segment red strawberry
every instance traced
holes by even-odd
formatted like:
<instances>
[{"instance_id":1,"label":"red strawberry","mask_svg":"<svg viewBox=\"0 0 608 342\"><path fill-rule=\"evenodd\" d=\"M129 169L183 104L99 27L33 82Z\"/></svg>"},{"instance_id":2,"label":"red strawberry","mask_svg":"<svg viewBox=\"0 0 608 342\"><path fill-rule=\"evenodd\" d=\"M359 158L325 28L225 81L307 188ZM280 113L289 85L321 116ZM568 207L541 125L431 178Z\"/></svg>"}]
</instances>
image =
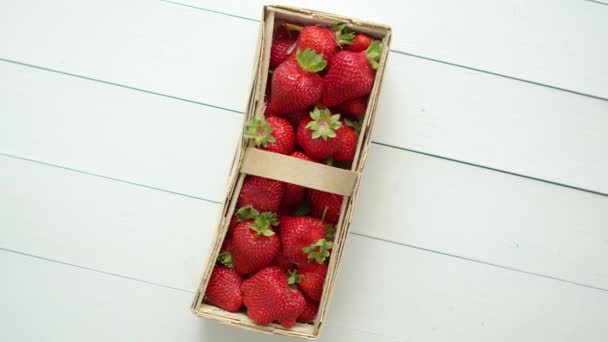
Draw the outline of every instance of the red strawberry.
<instances>
[{"instance_id":1,"label":"red strawberry","mask_svg":"<svg viewBox=\"0 0 608 342\"><path fill-rule=\"evenodd\" d=\"M213 269L205 295L207 299L210 303L219 307L225 310L233 312L237 311L241 308L243 296L241 291L242 279L240 275L233 269L218 265Z\"/></svg>"},{"instance_id":2,"label":"red strawberry","mask_svg":"<svg viewBox=\"0 0 608 342\"><path fill-rule=\"evenodd\" d=\"M282 62L286 60L288 56L292 51L296 43L296 39L289 36L281 37L277 35L274 39L272 43L270 61L270 68L274 69L279 66Z\"/></svg>"},{"instance_id":3,"label":"red strawberry","mask_svg":"<svg viewBox=\"0 0 608 342\"><path fill-rule=\"evenodd\" d=\"M342 112L359 116L365 114L367 107L367 97L359 97L349 100L345 101L337 105L336 108L341 112Z\"/></svg>"},{"instance_id":4,"label":"red strawberry","mask_svg":"<svg viewBox=\"0 0 608 342\"><path fill-rule=\"evenodd\" d=\"M281 221L281 241L283 248L283 253L287 258L293 262L301 265L307 263L309 259L322 263L329 254L329 250L334 245L324 239L326 234L325 225L321 220L310 217L283 217Z\"/></svg>"},{"instance_id":5,"label":"red strawberry","mask_svg":"<svg viewBox=\"0 0 608 342\"><path fill-rule=\"evenodd\" d=\"M312 212L314 216L321 218L325 212L324 222L328 222L334 224L338 222L339 217L343 199L343 195L334 194L317 190L309 189L309 194L312 204Z\"/></svg>"},{"instance_id":6,"label":"red strawberry","mask_svg":"<svg viewBox=\"0 0 608 342\"><path fill-rule=\"evenodd\" d=\"M239 207L250 205L252 206L261 212L267 211L276 212L278 209L285 191L285 184L282 182L261 177L255 176L248 176L243 183L237 205Z\"/></svg>"},{"instance_id":7,"label":"red strawberry","mask_svg":"<svg viewBox=\"0 0 608 342\"><path fill-rule=\"evenodd\" d=\"M250 205L248 205L238 209L233 216L229 224L228 233L231 234L238 223L249 220L255 219L260 213L254 208Z\"/></svg>"},{"instance_id":8,"label":"red strawberry","mask_svg":"<svg viewBox=\"0 0 608 342\"><path fill-rule=\"evenodd\" d=\"M290 262L288 258L282 253L279 253L275 259L273 265L274 265L282 269L282 270L286 272L295 269L296 265L294 263Z\"/></svg>"},{"instance_id":9,"label":"red strawberry","mask_svg":"<svg viewBox=\"0 0 608 342\"><path fill-rule=\"evenodd\" d=\"M299 203L303 200L305 193L306 188L302 186L290 183L286 183L285 194L283 198L283 206L291 206L295 205ZM296 158L314 162L315 160L311 158L303 152L295 151L290 156Z\"/></svg>"},{"instance_id":10,"label":"red strawberry","mask_svg":"<svg viewBox=\"0 0 608 342\"><path fill-rule=\"evenodd\" d=\"M294 130L290 123L285 119L280 117L272 116L265 119L252 119L247 122L246 129L244 135L245 138L254 140L256 146L269 151L281 154L289 154L294 151L295 143L295 135Z\"/></svg>"},{"instance_id":11,"label":"red strawberry","mask_svg":"<svg viewBox=\"0 0 608 342\"><path fill-rule=\"evenodd\" d=\"M261 213L254 221L246 221L239 224L234 229L232 241L232 261L237 271L241 274L248 274L256 272L273 261L280 251L280 240L271 227L278 225L278 221L275 215L269 212Z\"/></svg>"},{"instance_id":12,"label":"red strawberry","mask_svg":"<svg viewBox=\"0 0 608 342\"><path fill-rule=\"evenodd\" d=\"M373 40L373 38L365 34L360 33L356 33L358 34L355 34L351 44L349 45L345 45L344 49L348 51L357 52L363 51L367 49L369 47Z\"/></svg>"},{"instance_id":13,"label":"red strawberry","mask_svg":"<svg viewBox=\"0 0 608 342\"><path fill-rule=\"evenodd\" d=\"M234 265L232 261L232 240L229 238L225 238L225 239L221 247L221 249L217 259L217 262L229 268L234 268Z\"/></svg>"},{"instance_id":14,"label":"red strawberry","mask_svg":"<svg viewBox=\"0 0 608 342\"><path fill-rule=\"evenodd\" d=\"M375 70L378 66L378 62L381 52L381 46L378 41L374 41L366 51L358 52L342 51L335 55L323 80L323 95L320 102L326 106L334 106L345 101L368 95L371 91L373 85L375 74Z\"/></svg>"},{"instance_id":15,"label":"red strawberry","mask_svg":"<svg viewBox=\"0 0 608 342\"><path fill-rule=\"evenodd\" d=\"M306 306L304 310L300 315L297 320L298 322L307 323L313 321L316 317L318 310L318 303L309 298L308 299L305 295Z\"/></svg>"},{"instance_id":16,"label":"red strawberry","mask_svg":"<svg viewBox=\"0 0 608 342\"><path fill-rule=\"evenodd\" d=\"M303 110L299 111L293 112L283 115L290 123L296 130L297 128L301 122L309 117L309 111L307 110Z\"/></svg>"},{"instance_id":17,"label":"red strawberry","mask_svg":"<svg viewBox=\"0 0 608 342\"><path fill-rule=\"evenodd\" d=\"M322 70L326 67L326 61L312 50L308 49L304 51L297 50L296 55L297 62L287 60L276 68L272 76L271 93L271 98L268 104L270 112L277 114L285 114L291 112L302 110L314 104L320 99L322 90L322 77L315 73Z\"/></svg>"},{"instance_id":18,"label":"red strawberry","mask_svg":"<svg viewBox=\"0 0 608 342\"><path fill-rule=\"evenodd\" d=\"M271 266L261 270L250 278L244 281L241 288L243 293L243 302L247 308L247 313L257 324L266 325L276 321L284 327L289 328L295 325L297 319L305 309L306 303L303 295L297 290L291 288L287 283L288 277L280 268Z\"/></svg>"},{"instance_id":19,"label":"red strawberry","mask_svg":"<svg viewBox=\"0 0 608 342\"><path fill-rule=\"evenodd\" d=\"M338 148L333 157L336 161L344 163L350 163L353 159L356 151L358 140L358 136L353 129L346 125L342 125L341 127L336 130Z\"/></svg>"},{"instance_id":20,"label":"red strawberry","mask_svg":"<svg viewBox=\"0 0 608 342\"><path fill-rule=\"evenodd\" d=\"M300 146L310 157L318 159L324 159L330 157L337 151L338 147L335 130L341 126L340 118L339 114L332 115L328 109L322 109L316 108L310 113L310 117L300 123L297 130L297 140Z\"/></svg>"},{"instance_id":21,"label":"red strawberry","mask_svg":"<svg viewBox=\"0 0 608 342\"><path fill-rule=\"evenodd\" d=\"M340 44L348 44L352 43L354 35L351 31L347 30L346 25L342 23L335 26L331 29L326 27L312 26L305 26L301 31L296 44L296 49L304 50L308 48L323 56L324 59L329 63L333 57L340 49Z\"/></svg>"},{"instance_id":22,"label":"red strawberry","mask_svg":"<svg viewBox=\"0 0 608 342\"><path fill-rule=\"evenodd\" d=\"M327 272L327 265L314 262L303 265L298 268L297 273L292 273L289 279L288 283L297 283L300 290L313 300L318 301L321 299L325 279Z\"/></svg>"}]
</instances>

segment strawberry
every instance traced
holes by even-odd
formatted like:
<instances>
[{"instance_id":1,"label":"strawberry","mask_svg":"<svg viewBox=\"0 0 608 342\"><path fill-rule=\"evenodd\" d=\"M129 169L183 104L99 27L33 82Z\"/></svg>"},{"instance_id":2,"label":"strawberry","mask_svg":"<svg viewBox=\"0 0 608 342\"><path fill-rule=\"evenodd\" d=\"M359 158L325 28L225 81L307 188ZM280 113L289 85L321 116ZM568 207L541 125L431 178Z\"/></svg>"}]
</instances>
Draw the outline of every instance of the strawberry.
<instances>
[{"instance_id":1,"label":"strawberry","mask_svg":"<svg viewBox=\"0 0 608 342\"><path fill-rule=\"evenodd\" d=\"M345 101L337 105L336 108L341 112L359 116L364 115L367 109L367 97L358 97L353 99Z\"/></svg>"},{"instance_id":2,"label":"strawberry","mask_svg":"<svg viewBox=\"0 0 608 342\"><path fill-rule=\"evenodd\" d=\"M248 205L238 209L233 216L229 224L228 233L231 234L238 223L241 222L254 219L261 213L254 208L250 205Z\"/></svg>"},{"instance_id":3,"label":"strawberry","mask_svg":"<svg viewBox=\"0 0 608 342\"><path fill-rule=\"evenodd\" d=\"M284 115L284 116L290 123L296 130L297 128L301 122L309 117L309 111L307 110L299 110L301 111L291 112Z\"/></svg>"},{"instance_id":4,"label":"strawberry","mask_svg":"<svg viewBox=\"0 0 608 342\"><path fill-rule=\"evenodd\" d=\"M276 68L272 76L271 91L271 98L268 104L269 111L276 114L285 114L291 112L302 110L316 103L321 97L323 82L321 76L316 73L324 69L326 65L326 61L321 56L309 49L303 51L298 49L296 53L296 61L287 60Z\"/></svg>"},{"instance_id":5,"label":"strawberry","mask_svg":"<svg viewBox=\"0 0 608 342\"><path fill-rule=\"evenodd\" d=\"M323 80L323 94L320 102L326 106L334 106L345 101L368 95L371 91L374 82L375 70L378 66L378 62L382 49L379 41L374 41L367 50L360 52L343 51L336 54L332 60L326 75Z\"/></svg>"},{"instance_id":6,"label":"strawberry","mask_svg":"<svg viewBox=\"0 0 608 342\"><path fill-rule=\"evenodd\" d=\"M294 48L296 44L296 38L291 36L289 32L283 28L280 28L272 42L270 60L270 68L274 69L280 65L284 61L285 61ZM283 32L288 32L284 35Z\"/></svg>"},{"instance_id":7,"label":"strawberry","mask_svg":"<svg viewBox=\"0 0 608 342\"><path fill-rule=\"evenodd\" d=\"M290 183L286 183L285 190L285 194L283 198L283 206L292 206L297 204L303 200L305 193L306 188L302 186ZM311 158L303 152L296 151L289 156L305 160L315 162L315 160Z\"/></svg>"},{"instance_id":8,"label":"strawberry","mask_svg":"<svg viewBox=\"0 0 608 342\"><path fill-rule=\"evenodd\" d=\"M353 129L346 125L342 125L341 127L336 130L338 148L333 157L336 161L344 163L350 163L353 159L356 151L358 140L358 135Z\"/></svg>"},{"instance_id":9,"label":"strawberry","mask_svg":"<svg viewBox=\"0 0 608 342\"><path fill-rule=\"evenodd\" d=\"M309 194L312 204L312 212L314 216L325 219L323 221L335 224L338 222L339 217L343 199L343 195L334 194L318 190L310 189Z\"/></svg>"},{"instance_id":10,"label":"strawberry","mask_svg":"<svg viewBox=\"0 0 608 342\"><path fill-rule=\"evenodd\" d=\"M225 239L221 247L217 260L218 263L223 265L229 268L234 268L234 265L232 261L232 240L229 238L225 238Z\"/></svg>"},{"instance_id":11,"label":"strawberry","mask_svg":"<svg viewBox=\"0 0 608 342\"><path fill-rule=\"evenodd\" d=\"M261 212L267 211L276 212L278 209L285 191L285 184L282 182L261 177L255 176L248 176L243 183L236 206L241 207L249 205L252 206Z\"/></svg>"},{"instance_id":12,"label":"strawberry","mask_svg":"<svg viewBox=\"0 0 608 342\"><path fill-rule=\"evenodd\" d=\"M305 296L304 297L306 302L306 306L304 310L300 315L297 320L298 322L307 323L313 321L316 317L318 310L319 304L313 300Z\"/></svg>"},{"instance_id":13,"label":"strawberry","mask_svg":"<svg viewBox=\"0 0 608 342\"><path fill-rule=\"evenodd\" d=\"M232 261L238 273L243 274L248 274L256 272L273 261L280 251L280 240L271 227L279 224L278 220L274 214L269 212L264 212L253 220L242 222L236 226L233 233L231 253L232 255Z\"/></svg>"},{"instance_id":14,"label":"strawberry","mask_svg":"<svg viewBox=\"0 0 608 342\"><path fill-rule=\"evenodd\" d=\"M295 135L294 130L289 121L280 117L272 116L265 119L252 119L247 122L244 137L248 139L253 139L256 146L269 151L281 154L289 154L294 151L295 143Z\"/></svg>"},{"instance_id":15,"label":"strawberry","mask_svg":"<svg viewBox=\"0 0 608 342\"><path fill-rule=\"evenodd\" d=\"M296 265L290 261L289 260L283 253L279 253L275 259L272 265L276 266L280 268L284 271L286 272L295 269Z\"/></svg>"},{"instance_id":16,"label":"strawberry","mask_svg":"<svg viewBox=\"0 0 608 342\"><path fill-rule=\"evenodd\" d=\"M234 269L217 265L212 271L205 295L207 299L210 303L228 311L235 312L241 308L243 296L242 293L241 288L243 281L240 275Z\"/></svg>"},{"instance_id":17,"label":"strawberry","mask_svg":"<svg viewBox=\"0 0 608 342\"><path fill-rule=\"evenodd\" d=\"M297 283L301 291L313 300L318 301L321 299L325 279L327 272L327 265L314 262L303 265L301 265L296 272L291 272L288 282L290 284Z\"/></svg>"},{"instance_id":18,"label":"strawberry","mask_svg":"<svg viewBox=\"0 0 608 342\"><path fill-rule=\"evenodd\" d=\"M346 24L342 23L334 26L332 29L326 27L312 26L305 26L301 31L296 43L296 48L301 50L310 49L323 56L324 59L329 63L333 57L340 49L340 44L348 44L352 43L354 37L354 33L347 29Z\"/></svg>"},{"instance_id":19,"label":"strawberry","mask_svg":"<svg viewBox=\"0 0 608 342\"><path fill-rule=\"evenodd\" d=\"M257 324L266 325L276 321L284 327L289 328L295 325L297 319L302 313L306 307L306 302L304 296L297 290L290 287L287 283L288 277L280 268L271 266L263 269L248 279L244 281L241 287L243 294L243 302L247 308L247 313Z\"/></svg>"},{"instance_id":20,"label":"strawberry","mask_svg":"<svg viewBox=\"0 0 608 342\"><path fill-rule=\"evenodd\" d=\"M360 33L356 33L352 41L352 44L348 45L345 45L344 49L348 51L356 52L360 52L366 50L370 45L373 41L373 38L365 34Z\"/></svg>"},{"instance_id":21,"label":"strawberry","mask_svg":"<svg viewBox=\"0 0 608 342\"><path fill-rule=\"evenodd\" d=\"M324 159L330 157L337 151L338 147L335 130L342 125L339 114L332 115L328 109L322 109L316 108L310 113L310 117L300 123L297 130L296 137L301 148L311 157L317 159Z\"/></svg>"},{"instance_id":22,"label":"strawberry","mask_svg":"<svg viewBox=\"0 0 608 342\"><path fill-rule=\"evenodd\" d=\"M326 235L325 225L321 220L310 217L283 217L281 221L281 241L283 248L283 254L291 261L297 264L304 264L311 260L315 260L321 263L329 256L329 250L334 245L330 242L325 240L325 233Z\"/></svg>"}]
</instances>

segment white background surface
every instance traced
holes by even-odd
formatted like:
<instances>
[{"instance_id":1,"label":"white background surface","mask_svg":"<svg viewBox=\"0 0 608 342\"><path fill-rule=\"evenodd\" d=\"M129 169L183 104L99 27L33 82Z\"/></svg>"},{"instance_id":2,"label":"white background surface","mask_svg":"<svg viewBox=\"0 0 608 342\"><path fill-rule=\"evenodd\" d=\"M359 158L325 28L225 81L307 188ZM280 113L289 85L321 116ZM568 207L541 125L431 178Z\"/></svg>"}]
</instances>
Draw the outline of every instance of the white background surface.
<instances>
[{"instance_id":1,"label":"white background surface","mask_svg":"<svg viewBox=\"0 0 608 342\"><path fill-rule=\"evenodd\" d=\"M387 23L394 27L394 40L382 94L377 124L346 253L321 341L608 341L608 43L608 6L585 0L539 1L284 1L283 2ZM0 341L284 341L288 339L238 330L193 317L188 309L213 235L228 170L240 131L262 2L180 0L176 3L151 0L67 1L0 0L0 271Z\"/></svg>"}]
</instances>

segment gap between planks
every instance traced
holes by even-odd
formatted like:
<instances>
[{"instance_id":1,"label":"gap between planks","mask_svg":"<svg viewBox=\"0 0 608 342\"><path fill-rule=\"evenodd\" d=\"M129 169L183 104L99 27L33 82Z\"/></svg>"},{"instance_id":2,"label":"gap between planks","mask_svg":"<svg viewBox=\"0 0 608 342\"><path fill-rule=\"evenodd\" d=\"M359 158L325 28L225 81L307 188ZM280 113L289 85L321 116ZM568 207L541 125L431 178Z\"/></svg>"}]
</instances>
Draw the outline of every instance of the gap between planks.
<instances>
[{"instance_id":1,"label":"gap between planks","mask_svg":"<svg viewBox=\"0 0 608 342\"><path fill-rule=\"evenodd\" d=\"M443 252L418 246L390 240L370 235L353 232L348 233L354 235L364 238L371 239L404 247L453 258L484 265L499 268L510 271L570 284L604 292L608 292L607 289L539 273L532 272L516 268L488 262L480 260ZM27 158L21 157L0 152L0 156L35 163L49 167L53 167L76 173L80 173L89 176L101 178L107 180L167 193L207 202L218 205L223 203L203 198L180 193L168 190L135 183L84 171ZM79 265L65 262L58 260L6 248L0 247L0 250L43 260L62 264L86 270L105 274L140 282L184 292L195 293L192 291L152 282L132 277Z\"/></svg>"}]
</instances>

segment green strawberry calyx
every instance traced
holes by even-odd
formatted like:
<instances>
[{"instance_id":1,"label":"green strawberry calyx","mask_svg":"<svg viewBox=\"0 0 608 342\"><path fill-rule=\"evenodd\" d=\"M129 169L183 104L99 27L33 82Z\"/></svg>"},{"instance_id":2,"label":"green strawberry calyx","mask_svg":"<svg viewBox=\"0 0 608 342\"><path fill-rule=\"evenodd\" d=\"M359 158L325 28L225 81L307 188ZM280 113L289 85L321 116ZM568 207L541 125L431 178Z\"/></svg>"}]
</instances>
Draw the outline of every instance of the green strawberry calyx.
<instances>
[{"instance_id":1,"label":"green strawberry calyx","mask_svg":"<svg viewBox=\"0 0 608 342\"><path fill-rule=\"evenodd\" d=\"M334 224L326 224L325 226L326 236L327 240L332 241L333 241L335 237L336 231L333 225Z\"/></svg>"},{"instance_id":2,"label":"green strawberry calyx","mask_svg":"<svg viewBox=\"0 0 608 342\"><path fill-rule=\"evenodd\" d=\"M376 40L374 40L370 45L365 52L368 58L368 60L372 68L375 70L377 69L379 65L379 61L382 51L382 45L380 41Z\"/></svg>"},{"instance_id":3,"label":"green strawberry calyx","mask_svg":"<svg viewBox=\"0 0 608 342\"><path fill-rule=\"evenodd\" d=\"M308 128L312 131L312 139L322 138L325 142L329 138L335 138L336 136L335 130L341 127L342 123L340 121L340 114L336 114L332 115L328 109L320 109L315 107L315 109L309 113L312 119L305 127Z\"/></svg>"},{"instance_id":4,"label":"green strawberry calyx","mask_svg":"<svg viewBox=\"0 0 608 342\"><path fill-rule=\"evenodd\" d=\"M324 59L322 54L318 54L313 50L307 48L303 51L299 49L296 52L296 59L301 68L306 71L314 73L318 72L322 70L326 67L327 63Z\"/></svg>"},{"instance_id":5,"label":"green strawberry calyx","mask_svg":"<svg viewBox=\"0 0 608 342\"><path fill-rule=\"evenodd\" d=\"M339 44L344 45L349 45L353 44L355 33L349 28L348 28L346 23L342 22L335 25L334 25L333 29L336 35L336 40Z\"/></svg>"},{"instance_id":6,"label":"green strawberry calyx","mask_svg":"<svg viewBox=\"0 0 608 342\"><path fill-rule=\"evenodd\" d=\"M255 143L256 147L262 146L266 148L268 147L268 143L272 143L276 142L276 140L272 133L273 130L270 124L264 119L257 119L255 118L247 121L244 137L248 139L253 139Z\"/></svg>"},{"instance_id":7,"label":"green strawberry calyx","mask_svg":"<svg viewBox=\"0 0 608 342\"><path fill-rule=\"evenodd\" d=\"M221 264L229 268L234 268L234 263L233 265L231 254L228 252L221 252L218 256L218 257L217 261Z\"/></svg>"},{"instance_id":8,"label":"green strawberry calyx","mask_svg":"<svg viewBox=\"0 0 608 342\"><path fill-rule=\"evenodd\" d=\"M254 208L253 206L249 205L241 207L237 210L236 214L237 222L241 222L255 219L256 217L260 215L259 211Z\"/></svg>"},{"instance_id":9,"label":"green strawberry calyx","mask_svg":"<svg viewBox=\"0 0 608 342\"><path fill-rule=\"evenodd\" d=\"M362 126L362 123L359 121L352 121L348 119L344 119L344 122L347 126L352 128L358 136L360 134Z\"/></svg>"},{"instance_id":10,"label":"green strawberry calyx","mask_svg":"<svg viewBox=\"0 0 608 342\"><path fill-rule=\"evenodd\" d=\"M260 235L269 237L275 234L271 227L272 226L277 226L279 223L279 221L275 214L271 212L264 212L255 218L255 222L249 225L250 228L255 231L258 236Z\"/></svg>"},{"instance_id":11,"label":"green strawberry calyx","mask_svg":"<svg viewBox=\"0 0 608 342\"><path fill-rule=\"evenodd\" d=\"M289 270L288 273L288 285L295 287L295 285L301 282L303 276L297 273L297 270Z\"/></svg>"},{"instance_id":12,"label":"green strawberry calyx","mask_svg":"<svg viewBox=\"0 0 608 342\"><path fill-rule=\"evenodd\" d=\"M330 254L329 250L333 247L333 242L329 241L328 242L325 238L321 238L315 243L303 248L303 252L307 254L309 260L313 260L320 264L322 264L325 260Z\"/></svg>"}]
</instances>

